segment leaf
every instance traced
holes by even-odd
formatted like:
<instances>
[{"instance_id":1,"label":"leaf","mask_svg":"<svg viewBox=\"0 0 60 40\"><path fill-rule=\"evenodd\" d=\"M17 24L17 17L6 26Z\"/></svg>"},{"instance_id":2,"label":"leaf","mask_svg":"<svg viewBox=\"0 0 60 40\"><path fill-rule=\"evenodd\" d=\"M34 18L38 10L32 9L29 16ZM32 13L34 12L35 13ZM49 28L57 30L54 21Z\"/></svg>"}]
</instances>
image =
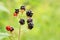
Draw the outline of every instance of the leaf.
<instances>
[{"instance_id":1,"label":"leaf","mask_svg":"<svg viewBox=\"0 0 60 40\"><path fill-rule=\"evenodd\" d=\"M0 40L1 40L6 37L11 36L7 33L0 33Z\"/></svg>"},{"instance_id":2,"label":"leaf","mask_svg":"<svg viewBox=\"0 0 60 40\"><path fill-rule=\"evenodd\" d=\"M10 13L8 9L4 6L0 4L0 11L4 11L8 13Z\"/></svg>"}]
</instances>

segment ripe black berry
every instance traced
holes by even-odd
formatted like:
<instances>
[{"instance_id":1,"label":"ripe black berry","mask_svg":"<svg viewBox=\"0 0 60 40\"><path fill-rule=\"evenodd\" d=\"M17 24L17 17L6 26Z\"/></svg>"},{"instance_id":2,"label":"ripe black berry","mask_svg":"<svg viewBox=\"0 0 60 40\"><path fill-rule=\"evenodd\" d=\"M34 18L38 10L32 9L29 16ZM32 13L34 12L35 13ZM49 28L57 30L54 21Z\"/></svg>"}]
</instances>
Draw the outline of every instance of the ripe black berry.
<instances>
[{"instance_id":1,"label":"ripe black berry","mask_svg":"<svg viewBox=\"0 0 60 40\"><path fill-rule=\"evenodd\" d=\"M19 13L19 9L15 9L15 13Z\"/></svg>"},{"instance_id":2,"label":"ripe black berry","mask_svg":"<svg viewBox=\"0 0 60 40\"><path fill-rule=\"evenodd\" d=\"M26 14L28 17L32 17L33 15L32 11L30 10L26 12Z\"/></svg>"},{"instance_id":3,"label":"ripe black berry","mask_svg":"<svg viewBox=\"0 0 60 40\"><path fill-rule=\"evenodd\" d=\"M21 10L25 10L25 6L21 6L20 8Z\"/></svg>"},{"instance_id":4,"label":"ripe black berry","mask_svg":"<svg viewBox=\"0 0 60 40\"><path fill-rule=\"evenodd\" d=\"M19 23L22 25L26 24L25 23L25 20L24 19L20 19Z\"/></svg>"},{"instance_id":5,"label":"ripe black berry","mask_svg":"<svg viewBox=\"0 0 60 40\"><path fill-rule=\"evenodd\" d=\"M33 27L33 23L31 22L29 23L28 24L28 29L32 29Z\"/></svg>"},{"instance_id":6,"label":"ripe black berry","mask_svg":"<svg viewBox=\"0 0 60 40\"><path fill-rule=\"evenodd\" d=\"M33 21L30 17L27 21L27 23L29 23Z\"/></svg>"},{"instance_id":7,"label":"ripe black berry","mask_svg":"<svg viewBox=\"0 0 60 40\"><path fill-rule=\"evenodd\" d=\"M12 26L10 30L12 32L14 29Z\"/></svg>"}]
</instances>

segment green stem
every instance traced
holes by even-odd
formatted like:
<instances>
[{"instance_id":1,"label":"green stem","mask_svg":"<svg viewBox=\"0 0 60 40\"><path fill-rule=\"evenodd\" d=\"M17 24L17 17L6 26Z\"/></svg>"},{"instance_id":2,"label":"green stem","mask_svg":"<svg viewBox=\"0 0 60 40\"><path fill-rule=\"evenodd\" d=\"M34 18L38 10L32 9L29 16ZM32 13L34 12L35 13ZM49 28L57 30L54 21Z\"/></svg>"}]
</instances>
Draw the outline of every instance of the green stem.
<instances>
[{"instance_id":1,"label":"green stem","mask_svg":"<svg viewBox=\"0 0 60 40\"><path fill-rule=\"evenodd\" d=\"M18 40L20 40L21 28L22 27L19 27L19 31Z\"/></svg>"},{"instance_id":2,"label":"green stem","mask_svg":"<svg viewBox=\"0 0 60 40\"><path fill-rule=\"evenodd\" d=\"M21 31L21 27L20 25L19 30L18 40L22 40L20 39ZM23 16L22 12L20 18L24 17Z\"/></svg>"}]
</instances>

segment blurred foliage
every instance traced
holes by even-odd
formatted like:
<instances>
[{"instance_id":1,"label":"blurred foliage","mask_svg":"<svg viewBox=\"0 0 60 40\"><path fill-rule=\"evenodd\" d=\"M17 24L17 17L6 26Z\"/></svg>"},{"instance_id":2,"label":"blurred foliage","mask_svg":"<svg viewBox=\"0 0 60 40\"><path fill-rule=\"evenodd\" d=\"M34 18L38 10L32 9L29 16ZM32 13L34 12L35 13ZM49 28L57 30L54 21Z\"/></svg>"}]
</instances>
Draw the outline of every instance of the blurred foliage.
<instances>
[{"instance_id":1,"label":"blurred foliage","mask_svg":"<svg viewBox=\"0 0 60 40\"><path fill-rule=\"evenodd\" d=\"M14 17L13 14L15 10L15 8L20 8L21 5L25 5L27 10L32 10L34 14L33 17L34 24L34 28L32 30L28 30L27 25L26 23L23 27L22 25L21 32L21 40L60 40L60 0L0 0L0 33L1 31L0 37L1 40L11 40L9 38L10 36L7 37L7 35L3 36L5 37L1 36L2 33L7 33L8 35L9 31L8 33L5 28L7 26L5 25L10 25L14 27L15 29L14 33L13 33L12 37L13 35L12 39L13 37L13 40L18 40L18 31L19 27L21 27L19 23L18 24L18 20L21 18L17 17ZM26 16L22 17L26 19ZM25 16L25 13L24 14ZM2 39L2 37L3 37L3 38Z\"/></svg>"}]
</instances>

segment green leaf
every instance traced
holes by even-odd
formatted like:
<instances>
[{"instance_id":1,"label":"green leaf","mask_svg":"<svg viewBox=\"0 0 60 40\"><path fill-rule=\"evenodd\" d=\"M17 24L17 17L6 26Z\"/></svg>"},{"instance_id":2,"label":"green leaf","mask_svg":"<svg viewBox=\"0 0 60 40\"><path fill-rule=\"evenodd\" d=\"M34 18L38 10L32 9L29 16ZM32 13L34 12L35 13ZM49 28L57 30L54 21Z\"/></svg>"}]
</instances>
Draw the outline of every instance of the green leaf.
<instances>
[{"instance_id":1,"label":"green leaf","mask_svg":"<svg viewBox=\"0 0 60 40\"><path fill-rule=\"evenodd\" d=\"M0 40L1 40L6 37L11 36L7 33L0 33Z\"/></svg>"},{"instance_id":2,"label":"green leaf","mask_svg":"<svg viewBox=\"0 0 60 40\"><path fill-rule=\"evenodd\" d=\"M4 11L8 13L10 13L8 9L4 6L0 4L0 11Z\"/></svg>"}]
</instances>

